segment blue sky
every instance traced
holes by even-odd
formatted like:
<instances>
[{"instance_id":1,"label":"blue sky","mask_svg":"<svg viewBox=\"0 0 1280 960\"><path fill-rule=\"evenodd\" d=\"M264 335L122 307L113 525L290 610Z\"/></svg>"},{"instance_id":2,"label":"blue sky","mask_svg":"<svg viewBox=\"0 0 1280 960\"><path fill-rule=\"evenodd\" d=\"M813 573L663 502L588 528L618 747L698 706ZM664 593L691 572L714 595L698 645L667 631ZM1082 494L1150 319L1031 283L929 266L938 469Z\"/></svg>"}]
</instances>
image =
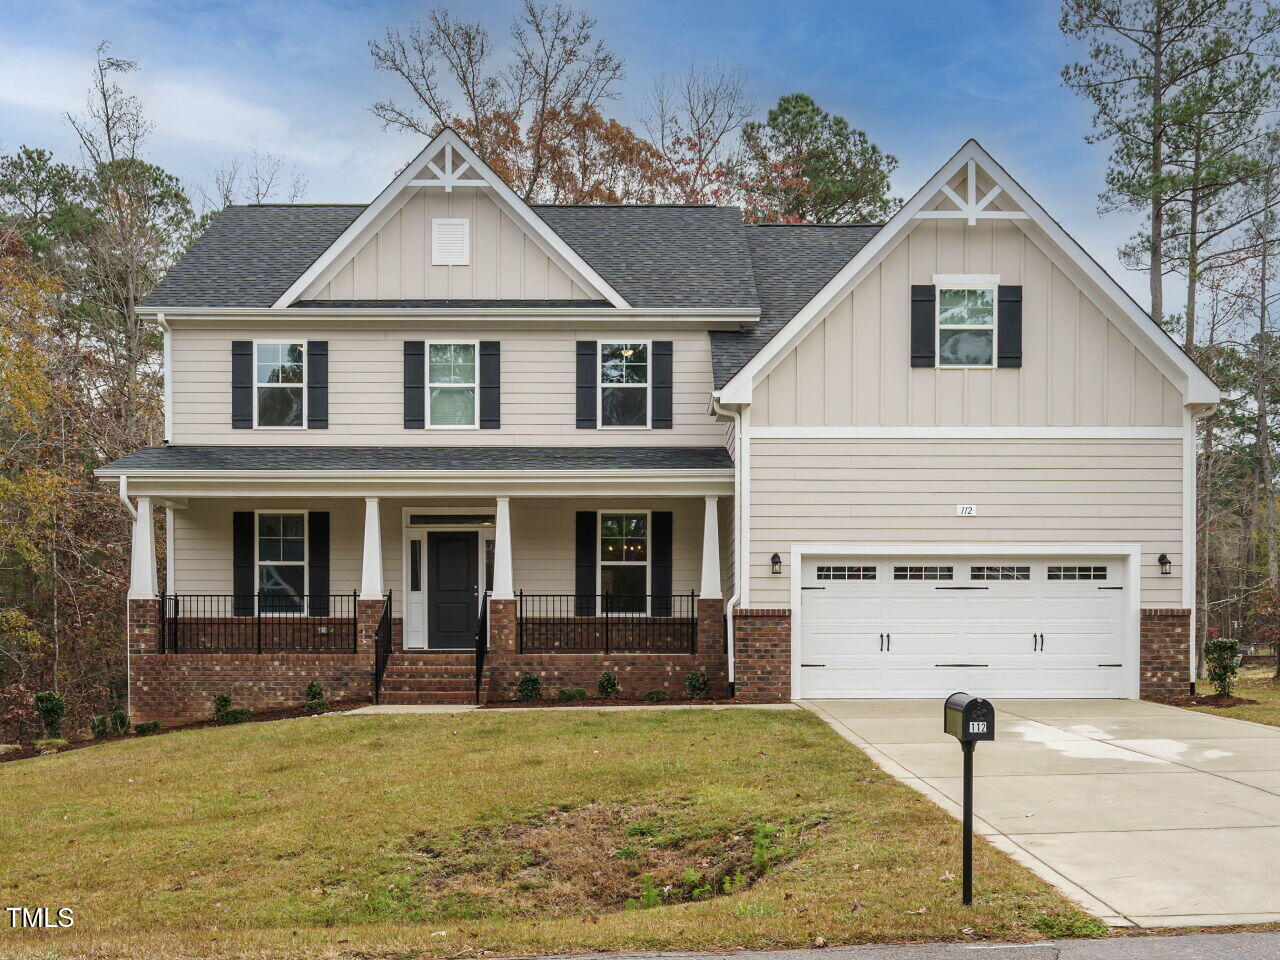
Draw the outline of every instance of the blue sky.
<instances>
[{"instance_id":1,"label":"blue sky","mask_svg":"<svg viewBox=\"0 0 1280 960\"><path fill-rule=\"evenodd\" d=\"M1103 184L1107 149L1084 143L1091 112L1059 79L1062 65L1079 55L1057 30L1058 4L1049 0L843 0L585 0L609 46L626 62L626 76L608 113L633 124L653 76L698 62L719 61L743 66L761 113L782 94L803 91L859 127L901 162L893 184L898 195L909 196L968 136L976 137L1131 290L1144 299L1142 278L1117 266L1114 251L1137 221L1120 213L1099 218L1096 197ZM307 201L362 202L370 200L419 146L411 136L383 131L367 107L376 99L401 94L394 77L373 71L366 44L389 26L406 27L434 4L401 0L42 0L0 0L0 151L24 144L46 146L70 160L76 148L60 113L81 108L95 45L109 39L116 55L139 61L140 70L126 81L142 99L156 128L150 143L151 158L193 185L207 183L215 166L255 148L280 155L308 178ZM502 39L519 0L468 0L449 4L455 14L482 21Z\"/></svg>"}]
</instances>

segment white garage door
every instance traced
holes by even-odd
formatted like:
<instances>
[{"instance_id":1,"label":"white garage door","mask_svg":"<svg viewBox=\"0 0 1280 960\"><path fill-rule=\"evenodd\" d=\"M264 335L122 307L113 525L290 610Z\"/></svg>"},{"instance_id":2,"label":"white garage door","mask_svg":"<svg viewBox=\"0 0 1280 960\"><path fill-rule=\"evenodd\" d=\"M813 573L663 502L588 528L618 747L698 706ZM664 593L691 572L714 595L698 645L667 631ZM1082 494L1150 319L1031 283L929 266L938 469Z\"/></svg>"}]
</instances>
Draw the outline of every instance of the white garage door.
<instances>
[{"instance_id":1,"label":"white garage door","mask_svg":"<svg viewBox=\"0 0 1280 960\"><path fill-rule=\"evenodd\" d=\"M943 697L960 689L986 697L1110 698L1127 696L1128 680L1137 664L1129 663L1125 561L1114 558L1049 558L891 558L809 557L803 565L799 684L801 697Z\"/></svg>"}]
</instances>

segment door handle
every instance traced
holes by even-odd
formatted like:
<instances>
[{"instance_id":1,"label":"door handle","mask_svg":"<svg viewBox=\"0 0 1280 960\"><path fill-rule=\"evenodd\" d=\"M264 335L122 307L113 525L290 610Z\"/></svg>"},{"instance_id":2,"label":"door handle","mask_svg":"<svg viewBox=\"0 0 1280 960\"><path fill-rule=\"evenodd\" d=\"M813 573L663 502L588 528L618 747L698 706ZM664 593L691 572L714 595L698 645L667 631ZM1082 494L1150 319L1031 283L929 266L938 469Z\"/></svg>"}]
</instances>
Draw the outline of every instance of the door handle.
<instances>
[{"instance_id":1,"label":"door handle","mask_svg":"<svg viewBox=\"0 0 1280 960\"><path fill-rule=\"evenodd\" d=\"M891 651L892 638L891 633L886 633L886 651Z\"/></svg>"},{"instance_id":2,"label":"door handle","mask_svg":"<svg viewBox=\"0 0 1280 960\"><path fill-rule=\"evenodd\" d=\"M1038 651L1038 635L1033 632L1033 652Z\"/></svg>"},{"instance_id":3,"label":"door handle","mask_svg":"<svg viewBox=\"0 0 1280 960\"><path fill-rule=\"evenodd\" d=\"M1043 633L1040 633L1040 652L1044 652L1044 637Z\"/></svg>"},{"instance_id":4,"label":"door handle","mask_svg":"<svg viewBox=\"0 0 1280 960\"><path fill-rule=\"evenodd\" d=\"M886 634L882 633L879 635L880 639L880 652L884 652L885 646L885 635Z\"/></svg>"}]
</instances>

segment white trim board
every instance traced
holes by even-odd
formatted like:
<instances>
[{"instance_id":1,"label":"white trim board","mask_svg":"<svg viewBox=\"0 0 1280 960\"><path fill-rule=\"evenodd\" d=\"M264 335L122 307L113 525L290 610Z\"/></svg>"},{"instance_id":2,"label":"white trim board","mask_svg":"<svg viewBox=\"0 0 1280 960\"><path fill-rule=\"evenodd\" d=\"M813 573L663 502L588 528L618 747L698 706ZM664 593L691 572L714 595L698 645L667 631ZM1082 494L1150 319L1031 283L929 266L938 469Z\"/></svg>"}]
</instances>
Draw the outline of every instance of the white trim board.
<instances>
[{"instance_id":1,"label":"white trim board","mask_svg":"<svg viewBox=\"0 0 1280 960\"><path fill-rule=\"evenodd\" d=\"M1130 626L1125 646L1126 657L1132 666L1126 677L1126 698L1137 699L1140 692L1141 662L1141 546L1136 544L1108 543L1075 543L1067 544L971 542L948 544L870 543L792 543L790 554L791 698L798 699L801 653L803 561L806 556L821 555L848 557L965 557L970 556L1031 557L1116 557L1126 561L1126 623Z\"/></svg>"},{"instance_id":2,"label":"white trim board","mask_svg":"<svg viewBox=\"0 0 1280 960\"><path fill-rule=\"evenodd\" d=\"M529 236L542 251L585 288L618 308L629 308L627 301L557 234L469 148L456 132L447 127L437 135L274 303L273 308L283 308L326 285L345 264L407 201L412 192L435 185L419 177L442 149L457 153L479 176L482 182L454 181L457 185L478 186L490 190L492 198L502 210L527 229Z\"/></svg>"},{"instance_id":3,"label":"white trim board","mask_svg":"<svg viewBox=\"0 0 1280 960\"><path fill-rule=\"evenodd\" d=\"M1183 427L1108 427L1104 426L1072 427L1043 426L1039 427L1007 426L976 427L954 426L763 426L752 429L752 439L810 440L814 439L843 440L855 439L882 440L903 439L973 440L1012 439L1016 440L1057 439L1087 440L1094 439L1182 439L1186 433Z\"/></svg>"},{"instance_id":4,"label":"white trim board","mask_svg":"<svg viewBox=\"0 0 1280 960\"><path fill-rule=\"evenodd\" d=\"M824 318L828 310L868 275L907 235L925 208L961 168L975 162L1029 217L1012 221L1042 249L1052 246L1062 253L1055 260L1070 260L1071 273L1089 282L1080 286L1106 317L1118 323L1135 344L1181 391L1186 404L1217 404L1221 392L1168 335L1034 199L974 140L967 141L848 263L718 392L722 403L750 403L754 387Z\"/></svg>"}]
</instances>

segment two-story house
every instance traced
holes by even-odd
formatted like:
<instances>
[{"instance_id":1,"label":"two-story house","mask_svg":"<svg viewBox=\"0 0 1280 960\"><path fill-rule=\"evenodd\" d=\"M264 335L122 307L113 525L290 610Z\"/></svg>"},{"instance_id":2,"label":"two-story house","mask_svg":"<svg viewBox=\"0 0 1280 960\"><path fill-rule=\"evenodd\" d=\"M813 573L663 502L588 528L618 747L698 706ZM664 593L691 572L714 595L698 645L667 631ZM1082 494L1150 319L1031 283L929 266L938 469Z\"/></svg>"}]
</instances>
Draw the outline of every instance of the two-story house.
<instances>
[{"instance_id":1,"label":"two-story house","mask_svg":"<svg viewBox=\"0 0 1280 960\"><path fill-rule=\"evenodd\" d=\"M1194 550L1194 420L1218 403L1218 388L977 142L969 141L884 225L744 225L738 209L708 206L532 206L522 201L451 131L442 132L371 204L228 206L142 305L164 327L166 445L135 452L101 469L135 517L129 609L131 706L137 718L203 717L217 691L258 707L296 703L310 678L338 695L414 703L509 697L522 673L539 673L549 694L614 669L631 697L707 672L715 694L757 700L799 697L937 697L963 687L993 697L1124 697L1184 691L1191 675ZM153 521L165 511L164 593L159 592Z\"/></svg>"}]
</instances>

